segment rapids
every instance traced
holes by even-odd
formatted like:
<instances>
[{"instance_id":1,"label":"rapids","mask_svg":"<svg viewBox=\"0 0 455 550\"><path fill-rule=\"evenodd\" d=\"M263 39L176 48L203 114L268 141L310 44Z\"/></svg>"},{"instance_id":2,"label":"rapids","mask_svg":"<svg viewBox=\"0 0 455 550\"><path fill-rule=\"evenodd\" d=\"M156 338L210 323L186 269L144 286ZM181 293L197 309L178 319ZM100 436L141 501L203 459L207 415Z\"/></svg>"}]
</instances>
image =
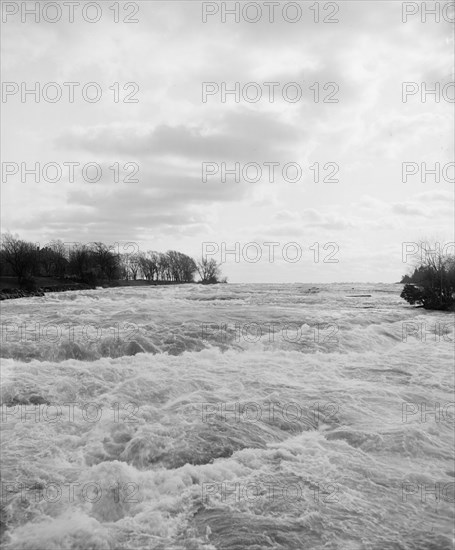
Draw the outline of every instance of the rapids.
<instances>
[{"instance_id":1,"label":"rapids","mask_svg":"<svg viewBox=\"0 0 455 550\"><path fill-rule=\"evenodd\" d=\"M354 284L324 285L193 285L104 289L51 294L2 302L2 503L0 517L4 550L260 550L338 550L449 550L453 544L454 486L453 314L415 309L399 298L402 285Z\"/></svg>"}]
</instances>

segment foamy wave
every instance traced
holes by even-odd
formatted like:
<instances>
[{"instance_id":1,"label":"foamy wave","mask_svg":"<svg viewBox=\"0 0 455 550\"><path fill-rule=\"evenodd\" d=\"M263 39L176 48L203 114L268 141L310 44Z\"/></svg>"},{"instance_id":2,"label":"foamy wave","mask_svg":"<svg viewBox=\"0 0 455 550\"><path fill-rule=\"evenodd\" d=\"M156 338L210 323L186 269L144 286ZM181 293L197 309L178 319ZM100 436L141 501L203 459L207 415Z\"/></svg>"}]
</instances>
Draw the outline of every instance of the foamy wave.
<instances>
[{"instance_id":1,"label":"foamy wave","mask_svg":"<svg viewBox=\"0 0 455 550\"><path fill-rule=\"evenodd\" d=\"M374 312L350 306L340 287L333 294L323 289L317 296L325 298L301 311L289 292L272 288L273 305L259 306L263 291L245 287L210 292L238 296L232 300L193 300L205 291L194 288L76 292L71 296L30 299L9 304L6 313L11 323L38 318L43 322L68 321L79 327L102 316L102 328L129 320L146 329L131 342L95 342L77 352L40 342L27 342L20 360L21 341L10 332L2 368L3 481L7 484L1 521L6 529L2 540L6 550L166 549L276 548L363 548L450 549L453 506L447 499L421 502L418 486L453 483L453 407L442 407L453 400L452 375L453 347L448 332L438 341L416 337L416 326L446 322L447 316L398 307L395 293L383 291ZM265 320L288 326L288 339L259 335L250 325L241 339L235 323L261 323ZM317 339L313 338L316 321L338 323L337 343L325 341L329 328ZM441 419L422 421L421 402L431 410L441 403ZM412 322L410 337L402 338L403 322ZM303 341L291 341L297 326Z\"/></svg>"}]
</instances>

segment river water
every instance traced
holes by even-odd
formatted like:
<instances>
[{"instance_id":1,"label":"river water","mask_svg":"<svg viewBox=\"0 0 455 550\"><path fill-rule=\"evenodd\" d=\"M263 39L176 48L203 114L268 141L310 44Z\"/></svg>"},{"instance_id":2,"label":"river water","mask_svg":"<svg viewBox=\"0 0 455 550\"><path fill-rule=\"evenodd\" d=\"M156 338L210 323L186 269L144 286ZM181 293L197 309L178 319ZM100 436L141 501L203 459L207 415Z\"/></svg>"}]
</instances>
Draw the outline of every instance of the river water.
<instances>
[{"instance_id":1,"label":"river water","mask_svg":"<svg viewBox=\"0 0 455 550\"><path fill-rule=\"evenodd\" d=\"M452 548L454 504L453 314L415 309L399 298L402 285L354 284L336 285L193 285L104 289L50 294L2 302L2 506L3 546L6 550L206 549L270 549L411 550Z\"/></svg>"}]
</instances>

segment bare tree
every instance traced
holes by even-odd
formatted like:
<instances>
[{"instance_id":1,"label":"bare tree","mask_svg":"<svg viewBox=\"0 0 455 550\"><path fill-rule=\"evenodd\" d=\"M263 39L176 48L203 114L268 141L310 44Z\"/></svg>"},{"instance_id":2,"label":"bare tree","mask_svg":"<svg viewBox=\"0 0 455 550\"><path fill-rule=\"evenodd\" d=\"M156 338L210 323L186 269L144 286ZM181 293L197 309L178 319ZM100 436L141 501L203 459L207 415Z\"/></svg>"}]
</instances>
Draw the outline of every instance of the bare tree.
<instances>
[{"instance_id":1,"label":"bare tree","mask_svg":"<svg viewBox=\"0 0 455 550\"><path fill-rule=\"evenodd\" d=\"M118 273L119 260L117 256L111 248L100 242L94 242L91 251L94 257L95 266L99 269L101 276L109 280L113 279Z\"/></svg>"},{"instance_id":2,"label":"bare tree","mask_svg":"<svg viewBox=\"0 0 455 550\"><path fill-rule=\"evenodd\" d=\"M130 254L128 260L128 267L132 280L137 280L138 273L140 273L141 263L138 254Z\"/></svg>"},{"instance_id":3,"label":"bare tree","mask_svg":"<svg viewBox=\"0 0 455 550\"><path fill-rule=\"evenodd\" d=\"M125 280L129 280L130 276L129 269L129 253L119 254L119 276L120 278Z\"/></svg>"},{"instance_id":4,"label":"bare tree","mask_svg":"<svg viewBox=\"0 0 455 550\"><path fill-rule=\"evenodd\" d=\"M33 275L36 274L38 267L38 260L37 247L32 243L22 240L8 233L2 236L1 244L2 256L3 261L10 265L12 271L16 277L20 280Z\"/></svg>"},{"instance_id":5,"label":"bare tree","mask_svg":"<svg viewBox=\"0 0 455 550\"><path fill-rule=\"evenodd\" d=\"M172 277L169 259L166 253L159 253L158 258L158 265L159 279L162 281L171 281Z\"/></svg>"},{"instance_id":6,"label":"bare tree","mask_svg":"<svg viewBox=\"0 0 455 550\"><path fill-rule=\"evenodd\" d=\"M220 268L215 259L213 258L209 260L207 257L203 257L202 259L197 262L196 267L200 277L202 283L218 283L221 275Z\"/></svg>"},{"instance_id":7,"label":"bare tree","mask_svg":"<svg viewBox=\"0 0 455 550\"><path fill-rule=\"evenodd\" d=\"M55 273L53 274L59 277L63 277L67 269L68 265L68 253L64 243L60 240L52 240L49 247L53 251L54 255L54 267Z\"/></svg>"},{"instance_id":8,"label":"bare tree","mask_svg":"<svg viewBox=\"0 0 455 550\"><path fill-rule=\"evenodd\" d=\"M172 280L178 282L189 282L193 281L195 273L197 269L194 260L190 257L180 252L170 250L166 254Z\"/></svg>"},{"instance_id":9,"label":"bare tree","mask_svg":"<svg viewBox=\"0 0 455 550\"><path fill-rule=\"evenodd\" d=\"M179 260L181 267L182 278L186 282L194 282L194 276L197 270L196 262L190 257L184 254L180 253Z\"/></svg>"},{"instance_id":10,"label":"bare tree","mask_svg":"<svg viewBox=\"0 0 455 550\"><path fill-rule=\"evenodd\" d=\"M90 267L91 256L89 246L81 244L77 244L71 248L69 255L69 268L72 274L76 275L80 279L84 279L88 272Z\"/></svg>"},{"instance_id":11,"label":"bare tree","mask_svg":"<svg viewBox=\"0 0 455 550\"><path fill-rule=\"evenodd\" d=\"M420 259L415 265L414 273L402 281L410 284L406 284L400 296L412 304L422 304L425 308L432 309L445 309L452 306L455 302L455 255L451 254L445 254L441 251L440 246L431 243L427 239L420 242L420 246L421 254Z\"/></svg>"},{"instance_id":12,"label":"bare tree","mask_svg":"<svg viewBox=\"0 0 455 550\"><path fill-rule=\"evenodd\" d=\"M144 277L149 281L154 281L155 277L158 278L158 261L159 257L158 253L153 251L149 251L146 253L140 253L139 258L140 268Z\"/></svg>"},{"instance_id":13,"label":"bare tree","mask_svg":"<svg viewBox=\"0 0 455 550\"><path fill-rule=\"evenodd\" d=\"M63 277L68 263L66 256L65 244L61 241L52 241L50 244L44 247L39 250L39 265L46 276L50 276Z\"/></svg>"}]
</instances>

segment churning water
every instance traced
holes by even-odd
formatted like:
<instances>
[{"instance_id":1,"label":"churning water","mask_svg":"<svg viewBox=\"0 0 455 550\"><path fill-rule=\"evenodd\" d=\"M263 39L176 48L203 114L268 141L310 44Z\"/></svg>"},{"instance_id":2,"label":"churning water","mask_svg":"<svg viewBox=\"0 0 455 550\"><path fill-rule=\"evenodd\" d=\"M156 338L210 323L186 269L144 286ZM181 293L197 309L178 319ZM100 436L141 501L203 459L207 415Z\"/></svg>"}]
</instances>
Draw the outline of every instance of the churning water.
<instances>
[{"instance_id":1,"label":"churning water","mask_svg":"<svg viewBox=\"0 0 455 550\"><path fill-rule=\"evenodd\" d=\"M214 549L336 549L345 550L452 549L454 500L453 315L412 308L399 298L401 285L231 285L205 286L195 285L106 289L62 293L3 302L2 369L2 422L3 436L2 517L3 543L5 550Z\"/></svg>"}]
</instances>

